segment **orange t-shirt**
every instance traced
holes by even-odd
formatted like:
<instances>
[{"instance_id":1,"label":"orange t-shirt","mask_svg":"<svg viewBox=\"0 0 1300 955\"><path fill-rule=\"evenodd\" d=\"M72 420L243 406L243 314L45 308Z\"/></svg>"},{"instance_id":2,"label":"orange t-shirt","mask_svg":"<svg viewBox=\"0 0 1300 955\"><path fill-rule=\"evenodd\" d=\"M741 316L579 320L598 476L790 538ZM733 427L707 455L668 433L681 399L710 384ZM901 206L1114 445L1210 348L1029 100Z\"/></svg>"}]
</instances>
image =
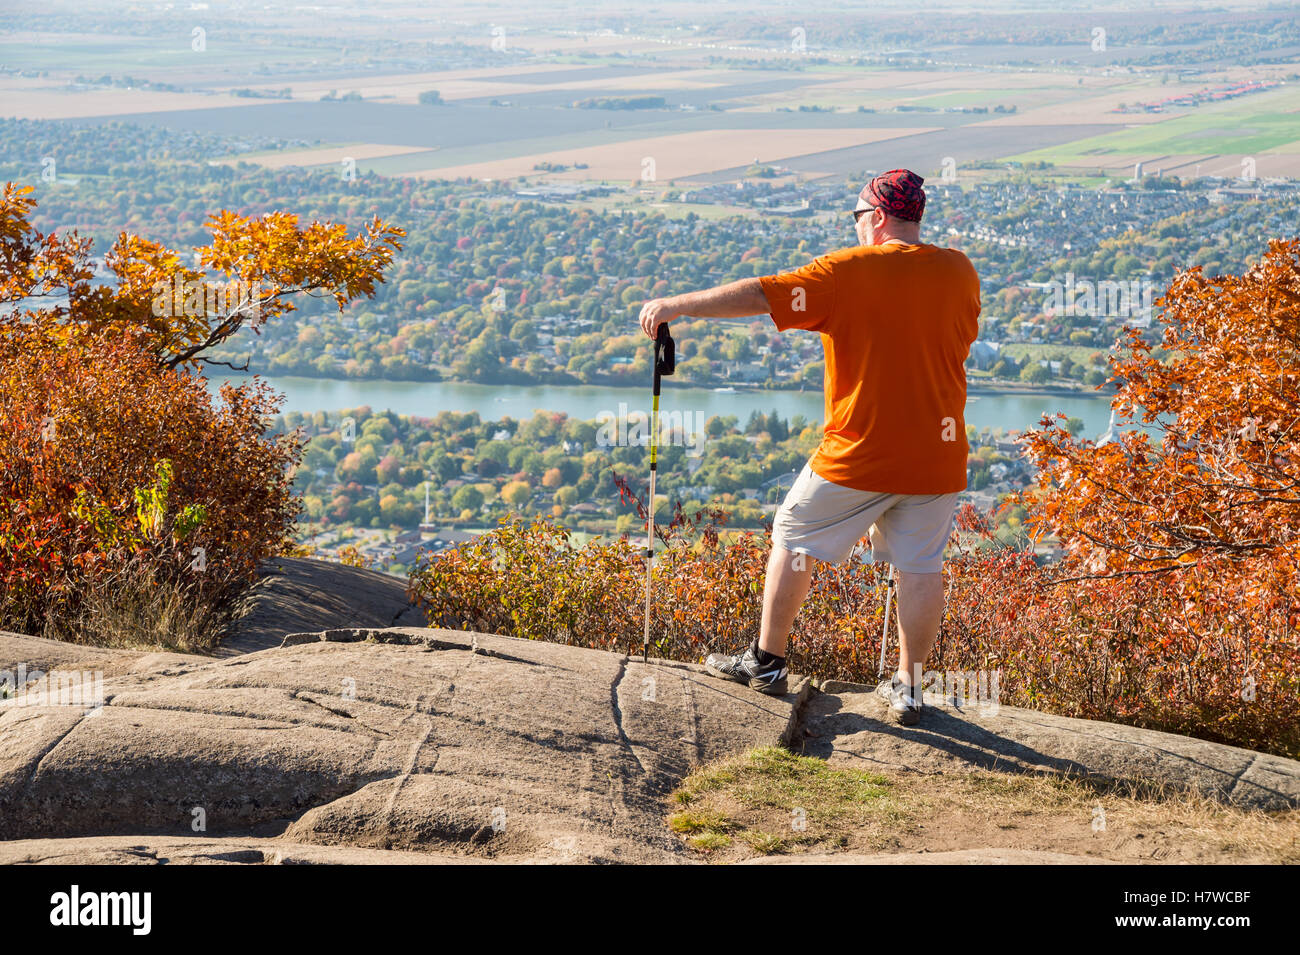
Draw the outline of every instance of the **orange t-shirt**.
<instances>
[{"instance_id":1,"label":"orange t-shirt","mask_svg":"<svg viewBox=\"0 0 1300 955\"><path fill-rule=\"evenodd\" d=\"M862 490L906 494L942 494L966 489L967 442L964 419L966 396L965 360L978 333L981 288L974 268L963 252L927 244L848 247L822 256L800 269L759 279L777 330L796 328L820 332L825 354L825 433L809 466L826 481Z\"/></svg>"}]
</instances>

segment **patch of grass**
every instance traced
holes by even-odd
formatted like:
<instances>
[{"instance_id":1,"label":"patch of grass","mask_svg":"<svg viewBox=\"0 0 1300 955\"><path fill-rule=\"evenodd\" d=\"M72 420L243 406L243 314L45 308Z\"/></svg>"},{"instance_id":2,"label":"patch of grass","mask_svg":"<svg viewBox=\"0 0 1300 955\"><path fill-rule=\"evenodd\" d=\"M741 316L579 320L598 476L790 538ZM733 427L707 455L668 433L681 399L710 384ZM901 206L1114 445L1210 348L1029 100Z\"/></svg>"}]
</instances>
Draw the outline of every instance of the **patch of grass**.
<instances>
[{"instance_id":1,"label":"patch of grass","mask_svg":"<svg viewBox=\"0 0 1300 955\"><path fill-rule=\"evenodd\" d=\"M975 770L890 776L833 765L776 748L757 748L696 769L667 800L675 809L667 823L693 849L720 863L773 854L832 851L911 853L997 848L1059 852L1129 863L1300 863L1300 809L1268 812L1224 805L1213 798L1151 780L1107 780L1066 775Z\"/></svg>"},{"instance_id":2,"label":"patch of grass","mask_svg":"<svg viewBox=\"0 0 1300 955\"><path fill-rule=\"evenodd\" d=\"M691 834L705 832L722 832L735 827L729 818L720 811L706 810L685 810L675 814L669 818L669 828L680 834Z\"/></svg>"},{"instance_id":3,"label":"patch of grass","mask_svg":"<svg viewBox=\"0 0 1300 955\"><path fill-rule=\"evenodd\" d=\"M802 809L810 820L825 821L834 819L887 795L888 779L882 775L863 771L832 768L823 760L795 755L776 746L752 749L739 758L699 770L684 781L679 791L692 800L705 793L725 791L746 809L786 808L792 811Z\"/></svg>"},{"instance_id":4,"label":"patch of grass","mask_svg":"<svg viewBox=\"0 0 1300 955\"><path fill-rule=\"evenodd\" d=\"M732 843L731 838L725 834L710 831L690 837L687 841L690 846L698 851L709 852L730 847Z\"/></svg>"},{"instance_id":5,"label":"patch of grass","mask_svg":"<svg viewBox=\"0 0 1300 955\"><path fill-rule=\"evenodd\" d=\"M772 834L759 831L747 830L741 837L751 849L760 854L767 855L780 853L785 851L787 847L786 841L780 837Z\"/></svg>"},{"instance_id":6,"label":"patch of grass","mask_svg":"<svg viewBox=\"0 0 1300 955\"><path fill-rule=\"evenodd\" d=\"M166 649L189 653L209 651L217 646L232 620L246 612L255 590L247 589L240 595L234 582L218 583L207 593L185 581L169 579L147 563L137 560L81 588L79 608L66 615L48 615L41 636L63 642L114 648Z\"/></svg>"},{"instance_id":7,"label":"patch of grass","mask_svg":"<svg viewBox=\"0 0 1300 955\"><path fill-rule=\"evenodd\" d=\"M727 836L730 846L738 842L762 856L810 847L839 847L848 843L846 832L871 835L905 822L909 815L893 796L891 782L881 774L830 766L824 760L796 755L778 747L762 747L701 767L691 774L669 798L675 804L688 807L669 816L668 827L679 834L692 834L687 845L712 851L720 847L718 840L706 839L704 845L697 844L704 836Z\"/></svg>"}]
</instances>

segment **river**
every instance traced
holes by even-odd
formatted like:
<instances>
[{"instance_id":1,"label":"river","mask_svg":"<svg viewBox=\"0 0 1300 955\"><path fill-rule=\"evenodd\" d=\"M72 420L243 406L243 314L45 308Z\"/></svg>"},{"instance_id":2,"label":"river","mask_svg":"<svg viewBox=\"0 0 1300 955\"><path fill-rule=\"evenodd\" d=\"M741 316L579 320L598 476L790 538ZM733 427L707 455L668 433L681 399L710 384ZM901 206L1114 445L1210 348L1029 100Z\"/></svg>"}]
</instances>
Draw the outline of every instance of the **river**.
<instances>
[{"instance_id":1,"label":"river","mask_svg":"<svg viewBox=\"0 0 1300 955\"><path fill-rule=\"evenodd\" d=\"M307 413L356 408L366 404L376 411L386 409L403 415L432 416L442 411L477 412L486 420L530 418L535 410L557 411L584 420L596 420L604 411L619 416L621 404L625 411L644 411L649 407L650 390L589 385L567 386L495 386L458 382L421 382L268 376L264 380L286 396L283 410ZM736 415L743 424L753 410L767 413L774 410L787 419L799 413L816 422L823 420L821 392L743 390L727 393L696 387L679 387L666 379L661 400L661 412L686 416L687 423L706 421L712 415ZM1083 419L1085 436L1096 438L1106 429L1109 415L1109 397L1101 394L1073 395L1004 393L971 395L964 413L967 425L1022 429L1035 425L1043 412L1060 412ZM248 376L213 371L209 383L214 390L223 380L242 381Z\"/></svg>"}]
</instances>

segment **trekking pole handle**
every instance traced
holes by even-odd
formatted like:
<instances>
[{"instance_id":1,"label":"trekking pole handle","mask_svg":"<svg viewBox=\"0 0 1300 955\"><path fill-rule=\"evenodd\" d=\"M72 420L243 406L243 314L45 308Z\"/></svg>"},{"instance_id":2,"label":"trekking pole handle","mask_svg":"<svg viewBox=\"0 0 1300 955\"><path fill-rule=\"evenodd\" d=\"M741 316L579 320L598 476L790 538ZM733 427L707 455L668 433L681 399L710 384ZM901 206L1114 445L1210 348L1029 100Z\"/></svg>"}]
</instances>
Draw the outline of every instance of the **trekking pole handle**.
<instances>
[{"instance_id":1,"label":"trekking pole handle","mask_svg":"<svg viewBox=\"0 0 1300 955\"><path fill-rule=\"evenodd\" d=\"M654 357L654 395L660 395L660 376L672 376L675 371L675 343L671 336L668 323L664 323L658 327L656 335Z\"/></svg>"}]
</instances>

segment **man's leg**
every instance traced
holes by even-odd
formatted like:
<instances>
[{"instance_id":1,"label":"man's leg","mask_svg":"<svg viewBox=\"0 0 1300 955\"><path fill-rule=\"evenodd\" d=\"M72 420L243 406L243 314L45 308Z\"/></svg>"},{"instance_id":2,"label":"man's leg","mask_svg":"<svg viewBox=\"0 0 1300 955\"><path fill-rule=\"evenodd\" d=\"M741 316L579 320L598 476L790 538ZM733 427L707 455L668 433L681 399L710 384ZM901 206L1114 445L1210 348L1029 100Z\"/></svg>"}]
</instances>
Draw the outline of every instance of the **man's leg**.
<instances>
[{"instance_id":1,"label":"man's leg","mask_svg":"<svg viewBox=\"0 0 1300 955\"><path fill-rule=\"evenodd\" d=\"M763 612L759 639L739 654L711 653L706 659L706 669L715 676L744 683L764 693L785 694L788 688L788 669L784 658L787 640L795 618L809 588L811 573L808 556L789 551L775 544L769 559L765 582Z\"/></svg>"},{"instance_id":2,"label":"man's leg","mask_svg":"<svg viewBox=\"0 0 1300 955\"><path fill-rule=\"evenodd\" d=\"M808 593L811 577L811 558L806 555L789 551L778 545L773 545L766 572L759 649L778 657L785 657L788 637L799 609Z\"/></svg>"},{"instance_id":3,"label":"man's leg","mask_svg":"<svg viewBox=\"0 0 1300 955\"><path fill-rule=\"evenodd\" d=\"M849 557L854 544L870 526L875 514L870 505L883 508L893 495L873 494L825 482L806 465L773 519L773 545L766 569L761 627L758 636L739 654L710 653L704 663L709 674L745 684L764 693L784 694L788 689L787 645L793 623L809 590L813 558L793 548L813 548L832 564Z\"/></svg>"},{"instance_id":4,"label":"man's leg","mask_svg":"<svg viewBox=\"0 0 1300 955\"><path fill-rule=\"evenodd\" d=\"M921 686L926 660L936 641L944 610L944 582L942 573L906 573L900 571L898 587L898 619L901 636L898 678L914 687Z\"/></svg>"}]
</instances>

